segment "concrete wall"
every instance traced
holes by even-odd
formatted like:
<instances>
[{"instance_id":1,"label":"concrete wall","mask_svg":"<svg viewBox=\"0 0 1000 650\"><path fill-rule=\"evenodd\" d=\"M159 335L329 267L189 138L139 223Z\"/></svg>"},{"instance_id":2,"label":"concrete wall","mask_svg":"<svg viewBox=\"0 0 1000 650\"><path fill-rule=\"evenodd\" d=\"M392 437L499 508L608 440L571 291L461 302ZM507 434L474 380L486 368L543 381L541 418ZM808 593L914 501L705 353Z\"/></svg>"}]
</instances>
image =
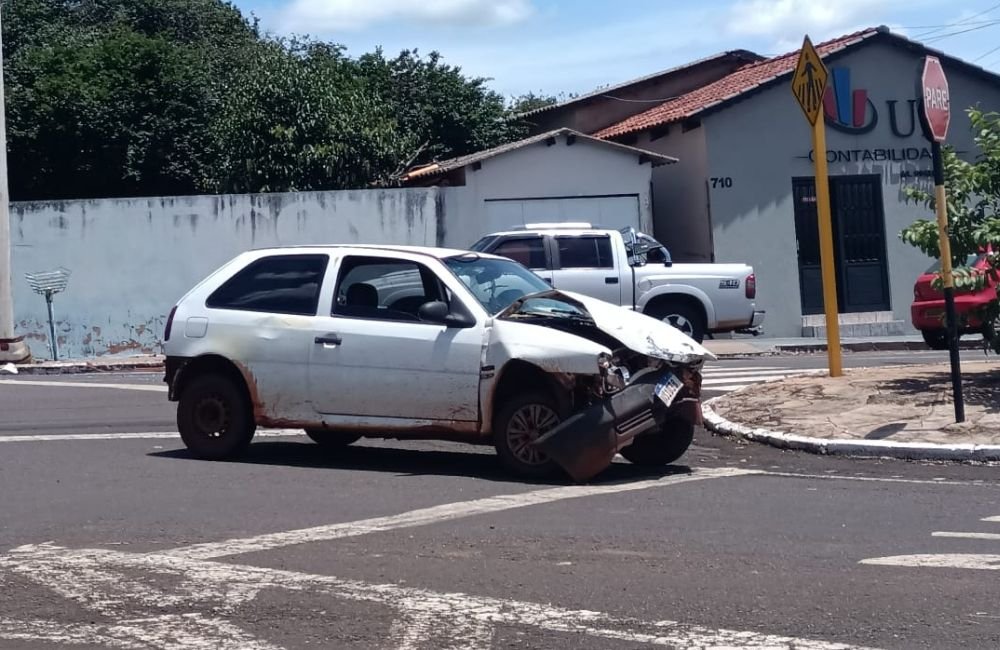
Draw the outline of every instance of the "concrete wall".
<instances>
[{"instance_id":1,"label":"concrete wall","mask_svg":"<svg viewBox=\"0 0 1000 650\"><path fill-rule=\"evenodd\" d=\"M648 162L640 165L637 155L578 139L573 145L568 145L565 137L559 137L554 145L539 143L484 161L480 170L466 169L466 186L446 188L445 200L447 217L443 237L445 246L467 247L487 233L517 225L497 212L488 209L487 203L501 199L569 198L635 195L631 214L624 210L619 214L604 214L600 217L608 226L637 225L646 228L652 226L652 214L649 196L652 167Z\"/></svg>"},{"instance_id":2,"label":"concrete wall","mask_svg":"<svg viewBox=\"0 0 1000 650\"><path fill-rule=\"evenodd\" d=\"M653 214L653 235L670 250L673 260L680 262L711 262L713 254L711 222L707 192L708 167L705 131L700 128L684 131L678 123L671 126L665 135L652 140L649 132L641 134L635 146L675 157L678 163L653 169L652 178Z\"/></svg>"},{"instance_id":3,"label":"concrete wall","mask_svg":"<svg viewBox=\"0 0 1000 650\"><path fill-rule=\"evenodd\" d=\"M54 298L60 357L158 352L165 316L175 301L212 270L244 250L277 245L332 243L386 243L435 245L443 210L439 189L394 190L85 201L18 203L12 204L13 277L16 333L27 337L34 357L48 357L48 328L44 298L31 292L23 274L63 266L72 272L67 290Z\"/></svg>"},{"instance_id":4,"label":"concrete wall","mask_svg":"<svg viewBox=\"0 0 1000 650\"><path fill-rule=\"evenodd\" d=\"M769 336L798 336L801 332L801 313L794 214L791 192L793 177L812 175L810 130L786 84L781 84L704 118L708 155L707 177L732 177L732 187L709 188L716 261L745 261L753 264L758 277L758 303L768 311L764 329ZM909 131L908 100L914 98L921 54L883 44L870 44L828 63L828 67L843 66L850 67L853 87L866 89L880 116L876 128L866 135L847 135L827 127L827 147L834 151L929 148L918 127L912 135L903 138L891 131L887 100L897 100L899 132ZM931 170L931 160L921 159L913 162L871 161L832 162L829 166L830 175L878 174L882 177L886 242L892 313L909 328L909 308L914 280L932 261L899 239L899 232L918 218L933 218L933 214L922 206L906 202L902 188L911 183L930 185L930 179L904 177L904 173ZM963 109L978 102L988 110L1000 110L1000 85L989 83L960 69L946 66L953 106L949 142L970 159L975 155L969 123ZM701 189L692 186L692 196Z\"/></svg>"}]
</instances>

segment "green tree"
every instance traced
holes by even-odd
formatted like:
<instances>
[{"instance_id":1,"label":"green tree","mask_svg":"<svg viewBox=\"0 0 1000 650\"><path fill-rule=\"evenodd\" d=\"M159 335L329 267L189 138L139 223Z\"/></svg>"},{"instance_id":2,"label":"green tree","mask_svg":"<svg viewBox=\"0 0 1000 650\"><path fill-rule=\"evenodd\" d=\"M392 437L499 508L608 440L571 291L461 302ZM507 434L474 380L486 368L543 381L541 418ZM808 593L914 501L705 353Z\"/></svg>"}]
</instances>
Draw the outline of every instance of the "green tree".
<instances>
[{"instance_id":1,"label":"green tree","mask_svg":"<svg viewBox=\"0 0 1000 650\"><path fill-rule=\"evenodd\" d=\"M517 132L508 121L503 97L487 87L485 78L469 78L463 75L461 68L445 64L437 51L424 57L414 50L405 50L394 58L388 60L380 49L360 57L357 63L360 74L374 94L382 99L397 120L400 137L412 147L407 158L414 164L455 157L502 144L516 137Z\"/></svg>"},{"instance_id":2,"label":"green tree","mask_svg":"<svg viewBox=\"0 0 1000 650\"><path fill-rule=\"evenodd\" d=\"M412 141L396 137L397 124L388 106L367 88L339 47L305 41L272 41L246 50L242 66L225 83L224 98L214 130L221 153L217 188L223 192L263 192L353 188L383 183Z\"/></svg>"},{"instance_id":3,"label":"green tree","mask_svg":"<svg viewBox=\"0 0 1000 650\"><path fill-rule=\"evenodd\" d=\"M942 154L947 202L950 244L956 292L981 290L989 280L1000 282L1000 114L989 113L973 108L968 110L978 154L974 162L962 161L951 147L944 147ZM900 233L900 238L936 260L941 258L936 220L919 219ZM1000 337L997 332L1000 322L1000 295L979 314L984 323L983 334L987 345L1000 354ZM930 210L936 210L936 199L931 188L911 186L904 190L909 199L922 203ZM989 266L984 273L968 267L968 259L988 249L993 251L988 256ZM940 288L940 273L934 282Z\"/></svg>"}]
</instances>

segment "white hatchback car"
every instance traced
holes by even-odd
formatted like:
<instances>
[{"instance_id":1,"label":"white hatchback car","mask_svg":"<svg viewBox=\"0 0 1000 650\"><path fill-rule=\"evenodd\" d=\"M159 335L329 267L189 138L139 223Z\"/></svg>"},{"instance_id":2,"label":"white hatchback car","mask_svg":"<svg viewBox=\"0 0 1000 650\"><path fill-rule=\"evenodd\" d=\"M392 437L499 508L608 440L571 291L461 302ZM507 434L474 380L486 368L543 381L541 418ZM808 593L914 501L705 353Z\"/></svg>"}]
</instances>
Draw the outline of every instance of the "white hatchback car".
<instances>
[{"instance_id":1,"label":"white hatchback car","mask_svg":"<svg viewBox=\"0 0 1000 650\"><path fill-rule=\"evenodd\" d=\"M679 459L692 441L694 426L700 422L701 365L713 355L674 328L631 310L573 293L558 292L521 265L503 257L457 250L395 246L313 246L257 250L239 255L198 284L171 310L163 337L169 398L177 403L177 422L183 442L198 458L231 458L247 448L258 426L302 428L316 443L337 448L364 437L445 439L494 445L505 466L524 475L539 476L560 466L576 480L585 480L606 469L617 452L637 464L664 465Z\"/></svg>"}]
</instances>

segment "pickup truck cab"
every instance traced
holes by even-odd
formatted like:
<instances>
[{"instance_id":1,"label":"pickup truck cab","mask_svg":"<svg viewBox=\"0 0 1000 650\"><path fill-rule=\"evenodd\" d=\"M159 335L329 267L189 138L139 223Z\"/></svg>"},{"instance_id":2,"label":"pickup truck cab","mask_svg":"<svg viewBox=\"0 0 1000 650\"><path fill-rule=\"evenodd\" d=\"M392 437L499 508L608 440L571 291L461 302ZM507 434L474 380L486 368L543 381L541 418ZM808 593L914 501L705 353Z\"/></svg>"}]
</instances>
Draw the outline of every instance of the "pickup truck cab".
<instances>
[{"instance_id":1,"label":"pickup truck cab","mask_svg":"<svg viewBox=\"0 0 1000 650\"><path fill-rule=\"evenodd\" d=\"M756 307L756 280L753 267L745 264L701 264L673 263L668 250L652 237L629 228L618 230L598 227L587 223L552 223L548 224L530 224L520 228L486 235L472 246L472 250L507 257L521 263L558 290L575 292L629 308L667 322L698 342L708 333L759 329L765 313Z\"/></svg>"}]
</instances>

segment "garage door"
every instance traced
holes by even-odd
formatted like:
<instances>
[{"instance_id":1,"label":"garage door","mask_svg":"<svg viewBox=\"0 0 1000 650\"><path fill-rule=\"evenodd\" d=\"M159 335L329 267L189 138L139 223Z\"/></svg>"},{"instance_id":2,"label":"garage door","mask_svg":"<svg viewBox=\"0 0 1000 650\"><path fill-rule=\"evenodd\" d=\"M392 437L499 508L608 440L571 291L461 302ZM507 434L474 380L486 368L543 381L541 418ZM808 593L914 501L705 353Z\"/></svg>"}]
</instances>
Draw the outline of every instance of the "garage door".
<instances>
[{"instance_id":1,"label":"garage door","mask_svg":"<svg viewBox=\"0 0 1000 650\"><path fill-rule=\"evenodd\" d=\"M587 222L617 229L629 226L638 227L640 222L639 197L635 195L618 195L612 196L545 198L490 199L485 201L487 219L490 231L503 230L511 227L540 222Z\"/></svg>"}]
</instances>

